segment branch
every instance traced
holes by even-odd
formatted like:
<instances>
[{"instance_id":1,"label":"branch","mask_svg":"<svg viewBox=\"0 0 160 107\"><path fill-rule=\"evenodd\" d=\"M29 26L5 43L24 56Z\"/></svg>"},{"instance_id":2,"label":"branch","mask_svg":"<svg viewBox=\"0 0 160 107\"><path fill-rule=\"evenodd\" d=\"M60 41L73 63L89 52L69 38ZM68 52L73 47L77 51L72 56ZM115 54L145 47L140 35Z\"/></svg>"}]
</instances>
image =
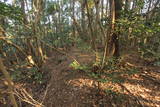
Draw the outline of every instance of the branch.
<instances>
[{"instance_id":1,"label":"branch","mask_svg":"<svg viewBox=\"0 0 160 107\"><path fill-rule=\"evenodd\" d=\"M10 93L10 99L13 105L13 107L18 107L18 106L13 93L13 83L10 76L5 67L3 64L1 57L0 59L0 70L3 74L5 77L8 84L8 86Z\"/></svg>"}]
</instances>

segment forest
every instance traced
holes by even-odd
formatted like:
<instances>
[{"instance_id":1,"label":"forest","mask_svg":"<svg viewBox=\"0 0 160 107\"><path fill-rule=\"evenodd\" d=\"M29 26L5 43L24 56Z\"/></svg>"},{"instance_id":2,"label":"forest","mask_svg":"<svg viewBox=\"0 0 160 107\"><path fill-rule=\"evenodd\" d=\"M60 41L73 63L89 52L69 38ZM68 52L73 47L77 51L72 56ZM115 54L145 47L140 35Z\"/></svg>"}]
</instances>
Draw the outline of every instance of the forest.
<instances>
[{"instance_id":1,"label":"forest","mask_svg":"<svg viewBox=\"0 0 160 107\"><path fill-rule=\"evenodd\" d=\"M160 107L160 0L0 0L0 107Z\"/></svg>"}]
</instances>

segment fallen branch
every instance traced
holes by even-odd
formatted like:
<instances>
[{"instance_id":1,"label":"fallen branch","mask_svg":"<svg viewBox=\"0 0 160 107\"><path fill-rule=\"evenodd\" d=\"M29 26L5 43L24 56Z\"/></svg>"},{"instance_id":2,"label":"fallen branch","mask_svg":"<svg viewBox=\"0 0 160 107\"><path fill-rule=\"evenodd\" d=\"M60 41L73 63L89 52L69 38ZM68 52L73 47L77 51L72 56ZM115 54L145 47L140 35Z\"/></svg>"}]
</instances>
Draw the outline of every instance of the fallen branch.
<instances>
[{"instance_id":1,"label":"fallen branch","mask_svg":"<svg viewBox=\"0 0 160 107\"><path fill-rule=\"evenodd\" d=\"M154 77L143 74L139 75L145 78L154 82L155 83L160 85L160 83L158 79L157 81Z\"/></svg>"},{"instance_id":2,"label":"fallen branch","mask_svg":"<svg viewBox=\"0 0 160 107\"><path fill-rule=\"evenodd\" d=\"M36 107L44 107L44 105L43 105L34 99L33 98L25 89L21 89L17 88L14 90L15 95L21 100Z\"/></svg>"},{"instance_id":3,"label":"fallen branch","mask_svg":"<svg viewBox=\"0 0 160 107\"><path fill-rule=\"evenodd\" d=\"M47 95L48 90L50 86L50 84L48 84L44 93L42 100L40 104L44 104L43 103Z\"/></svg>"}]
</instances>

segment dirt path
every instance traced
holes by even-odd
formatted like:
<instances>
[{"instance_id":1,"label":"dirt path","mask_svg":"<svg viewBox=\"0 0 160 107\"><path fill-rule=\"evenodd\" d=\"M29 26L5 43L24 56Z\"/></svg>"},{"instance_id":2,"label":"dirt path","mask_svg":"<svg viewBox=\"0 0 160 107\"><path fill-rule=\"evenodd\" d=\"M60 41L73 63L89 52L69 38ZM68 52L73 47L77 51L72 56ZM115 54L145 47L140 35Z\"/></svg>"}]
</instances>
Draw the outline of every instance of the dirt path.
<instances>
[{"instance_id":1,"label":"dirt path","mask_svg":"<svg viewBox=\"0 0 160 107\"><path fill-rule=\"evenodd\" d=\"M115 90L115 92L110 90L109 90L107 94L103 92L102 93L101 95L97 94L98 92L95 80L88 76L85 72L81 71L72 71L74 70L68 66L73 62L73 59L69 58L64 55L55 55L58 57L51 57L47 62L45 65L50 72L51 78L46 90L46 95L44 101L44 105L47 107L122 107L156 107L160 107L160 83L159 85L160 77L160 73L158 72L159 68L153 68L153 70L150 66L149 68L145 67L145 66L141 68L139 73L131 76L129 77L124 76L126 82L122 83L123 87L122 87L115 83L116 84L110 83L112 82L106 83L102 83L101 85L102 90L111 89ZM79 50L78 49L74 49L68 53L78 60L81 64L90 63L93 61L94 57L92 53L83 53ZM130 63L136 66L135 60L128 63ZM128 56L128 61L132 60L133 58L135 56L129 56L132 58L130 60ZM129 93L125 90L129 90ZM123 89L125 86L126 89Z\"/></svg>"},{"instance_id":2,"label":"dirt path","mask_svg":"<svg viewBox=\"0 0 160 107\"><path fill-rule=\"evenodd\" d=\"M89 79L89 77L83 72L73 72L73 69L70 67L69 66L74 60L69 57L64 56L66 55L60 55L62 56L53 57L49 59L46 65L50 65L48 67L51 72L51 79L49 83L48 90L44 104L48 107L87 107L93 104L92 103L92 102L87 101L86 99L89 99L91 93L87 91L91 91L94 90L92 84L93 80ZM74 58L81 64L91 63L93 61L94 57L91 53L89 54L83 53L76 49L72 49L69 54L70 55ZM58 57L63 61L59 63L56 61Z\"/></svg>"}]
</instances>

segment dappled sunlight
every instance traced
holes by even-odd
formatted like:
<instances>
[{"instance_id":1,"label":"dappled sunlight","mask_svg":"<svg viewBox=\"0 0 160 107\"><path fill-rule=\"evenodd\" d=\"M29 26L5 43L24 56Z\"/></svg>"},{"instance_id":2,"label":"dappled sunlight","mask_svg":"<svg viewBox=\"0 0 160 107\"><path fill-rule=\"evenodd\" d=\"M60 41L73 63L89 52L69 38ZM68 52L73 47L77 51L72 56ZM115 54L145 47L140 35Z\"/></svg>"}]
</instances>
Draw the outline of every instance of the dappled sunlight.
<instances>
[{"instance_id":1,"label":"dappled sunlight","mask_svg":"<svg viewBox=\"0 0 160 107\"><path fill-rule=\"evenodd\" d=\"M160 0L11 0L0 0L0 82L0 107L29 107L33 106L38 107L160 107L160 28Z\"/></svg>"},{"instance_id":2,"label":"dappled sunlight","mask_svg":"<svg viewBox=\"0 0 160 107\"><path fill-rule=\"evenodd\" d=\"M80 89L84 88L85 86L89 87L94 88L95 81L90 79L79 78L77 79L70 80L66 83L72 85L74 87L78 87Z\"/></svg>"},{"instance_id":3,"label":"dappled sunlight","mask_svg":"<svg viewBox=\"0 0 160 107\"><path fill-rule=\"evenodd\" d=\"M30 55L26 57L28 58L26 59L28 59L30 63L34 65L35 63L31 55Z\"/></svg>"}]
</instances>

